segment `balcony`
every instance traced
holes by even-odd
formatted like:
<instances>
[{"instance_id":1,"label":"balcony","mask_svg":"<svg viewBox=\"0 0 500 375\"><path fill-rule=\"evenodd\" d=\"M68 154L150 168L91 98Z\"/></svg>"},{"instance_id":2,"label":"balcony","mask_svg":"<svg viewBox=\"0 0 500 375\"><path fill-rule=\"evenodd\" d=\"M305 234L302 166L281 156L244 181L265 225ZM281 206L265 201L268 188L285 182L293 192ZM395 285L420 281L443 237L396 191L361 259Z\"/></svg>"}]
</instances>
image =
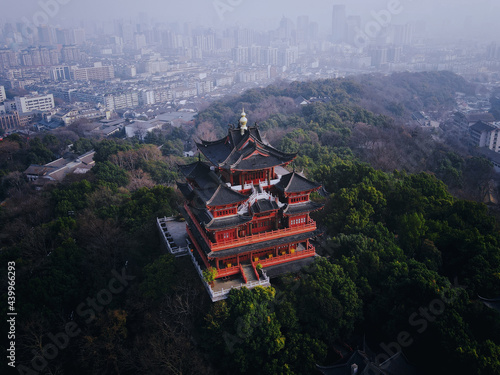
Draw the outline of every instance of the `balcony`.
<instances>
[{"instance_id":1,"label":"balcony","mask_svg":"<svg viewBox=\"0 0 500 375\"><path fill-rule=\"evenodd\" d=\"M260 263L263 267L267 267L288 262L314 256L316 255L315 248L313 245L309 244L308 248L304 250L292 253L266 259L261 259L256 262L252 260L252 264L256 264Z\"/></svg>"},{"instance_id":2,"label":"balcony","mask_svg":"<svg viewBox=\"0 0 500 375\"><path fill-rule=\"evenodd\" d=\"M302 225L265 232L234 239L222 240L215 243L210 240L206 234L205 230L199 223L191 212L186 202L184 207L191 220L196 226L199 232L205 240L211 251L218 251L251 244L285 237L289 236L313 231L317 229L316 223L314 220L310 220Z\"/></svg>"},{"instance_id":3,"label":"balcony","mask_svg":"<svg viewBox=\"0 0 500 375\"><path fill-rule=\"evenodd\" d=\"M241 238L231 239L219 241L216 243L210 242L209 245L212 251L217 251L226 249L270 240L285 237L292 235L299 234L307 232L311 232L317 229L316 224L313 220L309 220L308 222L300 226L296 226L291 228L285 228L272 231L264 232L247 236Z\"/></svg>"}]
</instances>

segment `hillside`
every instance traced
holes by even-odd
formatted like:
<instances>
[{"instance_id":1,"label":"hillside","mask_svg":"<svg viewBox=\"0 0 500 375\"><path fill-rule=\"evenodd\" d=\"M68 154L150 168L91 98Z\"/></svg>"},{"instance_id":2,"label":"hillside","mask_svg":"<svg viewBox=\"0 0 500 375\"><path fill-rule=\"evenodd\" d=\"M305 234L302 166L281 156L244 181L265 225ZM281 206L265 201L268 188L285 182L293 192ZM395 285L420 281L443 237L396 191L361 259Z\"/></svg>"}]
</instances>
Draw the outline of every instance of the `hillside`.
<instances>
[{"instance_id":1,"label":"hillside","mask_svg":"<svg viewBox=\"0 0 500 375\"><path fill-rule=\"evenodd\" d=\"M458 198L460 194L476 195L477 180L491 178L491 165L447 145L446 135L403 125L412 110L445 111L451 108L454 92L474 89L457 76L445 72L410 75L366 76L350 79L274 85L214 104L198 115L196 134L208 139L222 134L244 106L250 121L257 119L271 143L284 150L300 153L294 164L325 187L330 196L311 196L326 205L315 217L324 233L316 248L322 256L311 267L273 281L273 288L233 291L227 300L211 303L188 257L176 259L164 252L154 223L157 216L175 216L182 199L175 187L175 164L193 161L179 157L188 134L170 129L146 137L145 141L113 139L95 140L80 138L72 143L78 154L94 148L96 166L85 175L70 175L62 182L37 192L19 173L30 163L45 163L66 147L62 134L25 139L11 135L0 145L1 195L5 200L0 208L0 257L4 270L1 282L7 285L7 264L15 262L16 350L19 373L98 374L314 374L316 364L330 365L367 343L379 360L400 349L423 374L457 373L500 375L500 313L484 305L478 297L493 298L500 297L500 227L484 204ZM297 106L294 100L297 96L322 98L306 106ZM387 92L398 92L401 115L389 114L396 96ZM7 302L8 292L4 287L1 298ZM10 329L5 319L1 331ZM6 316L8 304L3 304L2 313Z\"/></svg>"}]
</instances>

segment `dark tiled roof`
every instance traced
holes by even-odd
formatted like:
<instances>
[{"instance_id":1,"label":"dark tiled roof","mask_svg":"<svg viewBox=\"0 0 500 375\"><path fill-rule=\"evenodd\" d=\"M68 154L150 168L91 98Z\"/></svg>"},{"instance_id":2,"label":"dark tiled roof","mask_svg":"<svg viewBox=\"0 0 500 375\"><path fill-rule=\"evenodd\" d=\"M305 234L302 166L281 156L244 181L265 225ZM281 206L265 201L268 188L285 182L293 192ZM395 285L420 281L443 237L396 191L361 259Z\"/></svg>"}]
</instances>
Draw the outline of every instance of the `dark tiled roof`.
<instances>
[{"instance_id":1,"label":"dark tiled roof","mask_svg":"<svg viewBox=\"0 0 500 375\"><path fill-rule=\"evenodd\" d=\"M288 174L281 177L280 181L276 184L276 188L284 192L291 193L295 193L312 190L318 189L321 185L311 181L299 175L298 173L293 172Z\"/></svg>"},{"instance_id":2,"label":"dark tiled roof","mask_svg":"<svg viewBox=\"0 0 500 375\"><path fill-rule=\"evenodd\" d=\"M32 164L24 171L25 174L41 176L44 176L57 169L57 168L49 166L44 166L40 165Z\"/></svg>"},{"instance_id":3,"label":"dark tiled roof","mask_svg":"<svg viewBox=\"0 0 500 375\"><path fill-rule=\"evenodd\" d=\"M307 201L307 202L292 204L288 204L284 210L283 209L283 214L286 215L294 215L315 211L321 209L325 205L311 201Z\"/></svg>"},{"instance_id":4,"label":"dark tiled roof","mask_svg":"<svg viewBox=\"0 0 500 375\"><path fill-rule=\"evenodd\" d=\"M202 189L216 189L221 182L217 176L214 171L211 170L211 166L206 163L199 161L186 165L178 165L180 172L188 179L195 181L198 186Z\"/></svg>"},{"instance_id":5,"label":"dark tiled roof","mask_svg":"<svg viewBox=\"0 0 500 375\"><path fill-rule=\"evenodd\" d=\"M189 200L190 200L194 197L194 193L192 189L189 184L185 183L182 183L178 182L177 185L178 188L186 199Z\"/></svg>"},{"instance_id":6,"label":"dark tiled roof","mask_svg":"<svg viewBox=\"0 0 500 375\"><path fill-rule=\"evenodd\" d=\"M288 154L281 152L264 142L257 127L251 127L242 135L240 129L230 129L226 137L213 142L203 141L197 144L198 148L212 164L224 169L243 170L256 170L285 164L291 162L296 156L296 154Z\"/></svg>"},{"instance_id":7,"label":"dark tiled roof","mask_svg":"<svg viewBox=\"0 0 500 375\"><path fill-rule=\"evenodd\" d=\"M206 210L202 210L194 208L191 209L193 213L201 224L206 228L211 230L228 229L233 228L246 223L252 220L252 217L248 216L240 215L234 215L227 217L213 218L208 214Z\"/></svg>"},{"instance_id":8,"label":"dark tiled roof","mask_svg":"<svg viewBox=\"0 0 500 375\"><path fill-rule=\"evenodd\" d=\"M487 299L480 296L479 297L483 304L490 308L494 309L500 312L500 298L492 299Z\"/></svg>"},{"instance_id":9,"label":"dark tiled roof","mask_svg":"<svg viewBox=\"0 0 500 375\"><path fill-rule=\"evenodd\" d=\"M381 364L379 365L370 361L370 360L364 352L357 350L359 351L354 352L345 363L329 366L317 366L317 368L323 375L348 375L352 374L351 370L351 366L355 364L358 366L358 374L363 375L367 375L371 374L378 375L415 375L418 373L415 367L410 364L402 352L397 353Z\"/></svg>"},{"instance_id":10,"label":"dark tiled roof","mask_svg":"<svg viewBox=\"0 0 500 375\"><path fill-rule=\"evenodd\" d=\"M276 210L279 208L276 202L274 201L270 201L266 199L258 199L252 206L251 208L253 213L261 213L269 211Z\"/></svg>"},{"instance_id":11,"label":"dark tiled roof","mask_svg":"<svg viewBox=\"0 0 500 375\"><path fill-rule=\"evenodd\" d=\"M232 143L228 143L228 139L227 137L214 142L201 141L203 143L196 143L197 147L210 162L215 165L219 165L223 163L228 158L231 153L233 149Z\"/></svg>"},{"instance_id":12,"label":"dark tiled roof","mask_svg":"<svg viewBox=\"0 0 500 375\"><path fill-rule=\"evenodd\" d=\"M292 242L302 241L321 234L322 232L318 230L314 231L308 232L290 236L287 236L280 238L258 243L236 247L224 250L217 251L213 251L208 254L210 258L221 258L247 252L252 251L258 250L263 248L272 247Z\"/></svg>"},{"instance_id":13,"label":"dark tiled roof","mask_svg":"<svg viewBox=\"0 0 500 375\"><path fill-rule=\"evenodd\" d=\"M196 191L199 197L205 202L207 206L218 206L234 204L239 202L243 202L249 198L247 196L234 191L226 186L221 184L214 187L209 187L206 189L197 189Z\"/></svg>"},{"instance_id":14,"label":"dark tiled roof","mask_svg":"<svg viewBox=\"0 0 500 375\"><path fill-rule=\"evenodd\" d=\"M222 218L213 219L211 222L206 225L206 228L212 230L227 229L234 228L240 225L245 224L253 219L250 217L239 215L234 215L234 216Z\"/></svg>"},{"instance_id":15,"label":"dark tiled roof","mask_svg":"<svg viewBox=\"0 0 500 375\"><path fill-rule=\"evenodd\" d=\"M488 124L481 121L479 121L468 128L471 130L479 132L488 132L493 130L496 129L494 126Z\"/></svg>"},{"instance_id":16,"label":"dark tiled roof","mask_svg":"<svg viewBox=\"0 0 500 375\"><path fill-rule=\"evenodd\" d=\"M409 363L407 359L402 352L398 352L380 365L380 369L382 370L384 374L391 375L417 375L417 371L415 367Z\"/></svg>"},{"instance_id":17,"label":"dark tiled roof","mask_svg":"<svg viewBox=\"0 0 500 375\"><path fill-rule=\"evenodd\" d=\"M469 123L471 122L480 121L491 122L495 121L495 119L492 113L487 112L485 113L471 113L466 116Z\"/></svg>"}]
</instances>

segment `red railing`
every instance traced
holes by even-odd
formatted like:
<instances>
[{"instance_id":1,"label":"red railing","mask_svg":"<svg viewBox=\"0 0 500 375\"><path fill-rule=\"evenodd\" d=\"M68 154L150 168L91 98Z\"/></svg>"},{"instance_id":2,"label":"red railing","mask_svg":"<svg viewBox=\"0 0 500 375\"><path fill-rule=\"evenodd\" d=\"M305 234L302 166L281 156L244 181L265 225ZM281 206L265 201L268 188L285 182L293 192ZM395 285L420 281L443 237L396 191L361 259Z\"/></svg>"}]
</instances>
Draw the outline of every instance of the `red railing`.
<instances>
[{"instance_id":1,"label":"red railing","mask_svg":"<svg viewBox=\"0 0 500 375\"><path fill-rule=\"evenodd\" d=\"M186 225L186 231L192 244L194 245L206 267L208 268L211 266L210 265L207 260L205 255L203 252L200 248L198 244L190 230L188 225Z\"/></svg>"},{"instance_id":2,"label":"red railing","mask_svg":"<svg viewBox=\"0 0 500 375\"><path fill-rule=\"evenodd\" d=\"M253 259L251 263L252 267L252 268L257 279L258 280L260 280L260 276L256 268L256 264L253 261Z\"/></svg>"},{"instance_id":3,"label":"red railing","mask_svg":"<svg viewBox=\"0 0 500 375\"><path fill-rule=\"evenodd\" d=\"M239 265L235 266L233 266L228 268L224 268L218 269L217 279L218 278L220 278L235 275L241 272Z\"/></svg>"},{"instance_id":4,"label":"red railing","mask_svg":"<svg viewBox=\"0 0 500 375\"><path fill-rule=\"evenodd\" d=\"M241 273L241 275L243 279L245 284L249 282L248 281L246 276L243 270L243 268L241 264L239 264L239 268Z\"/></svg>"},{"instance_id":5,"label":"red railing","mask_svg":"<svg viewBox=\"0 0 500 375\"><path fill-rule=\"evenodd\" d=\"M311 244L307 250L298 251L291 254L287 254L271 258L260 260L256 263L260 263L263 266L269 266L279 264L288 261L292 260L296 260L312 256L315 254L315 248Z\"/></svg>"},{"instance_id":6,"label":"red railing","mask_svg":"<svg viewBox=\"0 0 500 375\"><path fill-rule=\"evenodd\" d=\"M215 243L210 240L201 226L190 210L185 202L184 207L186 211L202 236L212 251L217 251L239 246L280 238L287 236L308 232L316 229L316 222L310 219L308 222L303 225L286 228L254 234L240 238L219 241Z\"/></svg>"},{"instance_id":7,"label":"red railing","mask_svg":"<svg viewBox=\"0 0 500 375\"><path fill-rule=\"evenodd\" d=\"M238 246L280 238L292 235L297 234L308 232L316 229L316 224L312 219L309 222L303 225L290 228L285 228L277 230L265 232L260 233L247 236L240 238L227 240L223 240L216 243L211 243L211 249L214 251L222 250L233 247Z\"/></svg>"}]
</instances>

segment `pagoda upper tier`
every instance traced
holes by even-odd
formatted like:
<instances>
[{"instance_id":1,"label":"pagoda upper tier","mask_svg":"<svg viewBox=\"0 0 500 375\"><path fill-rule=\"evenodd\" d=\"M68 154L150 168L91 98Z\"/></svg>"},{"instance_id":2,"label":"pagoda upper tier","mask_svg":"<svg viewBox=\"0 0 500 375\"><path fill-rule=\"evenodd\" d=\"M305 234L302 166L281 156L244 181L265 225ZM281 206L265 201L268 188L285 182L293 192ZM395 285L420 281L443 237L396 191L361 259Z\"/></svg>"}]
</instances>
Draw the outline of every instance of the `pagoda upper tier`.
<instances>
[{"instance_id":1,"label":"pagoda upper tier","mask_svg":"<svg viewBox=\"0 0 500 375\"><path fill-rule=\"evenodd\" d=\"M251 127L229 128L228 134L223 138L216 141L202 141L196 144L198 148L213 166L217 168L229 171L252 171L287 165L295 159L297 154L284 153L272 147L262 138L257 125Z\"/></svg>"}]
</instances>

